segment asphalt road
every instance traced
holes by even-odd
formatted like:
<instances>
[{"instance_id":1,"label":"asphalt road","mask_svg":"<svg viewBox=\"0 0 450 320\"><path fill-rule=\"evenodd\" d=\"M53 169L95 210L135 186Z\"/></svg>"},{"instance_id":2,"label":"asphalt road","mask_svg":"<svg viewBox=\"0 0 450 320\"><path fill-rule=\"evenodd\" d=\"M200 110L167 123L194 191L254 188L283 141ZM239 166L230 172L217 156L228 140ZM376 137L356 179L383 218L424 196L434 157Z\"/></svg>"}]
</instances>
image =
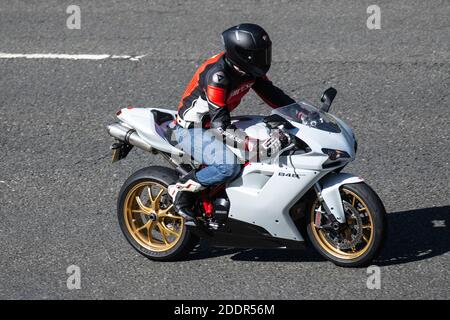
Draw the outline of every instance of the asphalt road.
<instances>
[{"instance_id":1,"label":"asphalt road","mask_svg":"<svg viewBox=\"0 0 450 320\"><path fill-rule=\"evenodd\" d=\"M185 298L190 299L284 298L289 299L394 299L448 299L450 295L450 224L449 173L450 1L359 1L218 1L202 4L192 1L78 1L81 10L81 30L66 29L66 8L72 1L33 2L0 0L0 53L147 54L141 61L117 60L92 61L0 59L0 298L7 299L143 299ZM368 290L366 269L342 269L326 261L313 251L215 250L204 244L185 262L159 263L150 261L134 251L119 231L115 208L119 187L131 173L145 166L163 163L159 158L134 150L126 160L116 164L110 164L109 146L112 141L104 127L114 120L115 110L127 106L175 107L188 81L201 61L220 50L219 32L243 20L259 23L269 31L274 43L274 61L270 76L272 80L295 98L317 102L322 91L331 85L339 90L332 110L354 128L360 144L358 159L346 169L363 177L379 194L388 210L389 240L379 260L373 263L381 267L381 289ZM237 113L266 113L270 110L252 93L245 100ZM372 3L381 7L381 30L370 30L366 27L367 7ZM81 268L81 290L68 290L66 269L71 264Z\"/></svg>"}]
</instances>

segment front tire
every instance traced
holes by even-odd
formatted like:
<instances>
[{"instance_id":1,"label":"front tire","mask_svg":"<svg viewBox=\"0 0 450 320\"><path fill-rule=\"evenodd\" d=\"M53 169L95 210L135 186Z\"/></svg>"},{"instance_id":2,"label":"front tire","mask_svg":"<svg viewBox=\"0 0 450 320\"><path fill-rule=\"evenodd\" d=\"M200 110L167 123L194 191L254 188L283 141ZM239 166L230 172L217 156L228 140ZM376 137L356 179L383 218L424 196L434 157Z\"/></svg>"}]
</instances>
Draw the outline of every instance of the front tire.
<instances>
[{"instance_id":1,"label":"front tire","mask_svg":"<svg viewBox=\"0 0 450 320\"><path fill-rule=\"evenodd\" d=\"M120 227L128 242L141 254L152 260L167 261L180 260L188 254L198 242L198 238L189 232L184 223L184 219L174 212L171 198L167 192L168 185L175 183L179 178L175 171L165 167L154 166L141 169L128 178L120 190L117 208L118 218Z\"/></svg>"},{"instance_id":2,"label":"front tire","mask_svg":"<svg viewBox=\"0 0 450 320\"><path fill-rule=\"evenodd\" d=\"M307 226L308 237L317 251L327 259L339 266L348 267L361 267L369 265L380 253L387 232L386 217L385 209L378 195L365 183L343 185L340 189L344 209L347 219L347 223L345 227L338 231L331 231L316 227L317 212L322 210L317 199L311 204L309 211L309 218Z\"/></svg>"}]
</instances>

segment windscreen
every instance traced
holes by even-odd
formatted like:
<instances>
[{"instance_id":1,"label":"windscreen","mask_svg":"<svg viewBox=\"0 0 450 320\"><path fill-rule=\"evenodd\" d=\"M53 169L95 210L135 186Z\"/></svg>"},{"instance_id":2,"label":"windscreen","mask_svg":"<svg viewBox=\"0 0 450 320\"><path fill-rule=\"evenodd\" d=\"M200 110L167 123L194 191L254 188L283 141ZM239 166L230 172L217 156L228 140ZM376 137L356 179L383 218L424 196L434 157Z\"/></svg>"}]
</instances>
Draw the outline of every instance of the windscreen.
<instances>
[{"instance_id":1,"label":"windscreen","mask_svg":"<svg viewBox=\"0 0 450 320\"><path fill-rule=\"evenodd\" d=\"M338 125L334 119L326 113L320 110L316 107L306 102L298 102L300 103L295 103L279 108L275 109L272 113L281 115L287 119L307 126L313 128L320 130L336 133L340 133L341 131Z\"/></svg>"}]
</instances>

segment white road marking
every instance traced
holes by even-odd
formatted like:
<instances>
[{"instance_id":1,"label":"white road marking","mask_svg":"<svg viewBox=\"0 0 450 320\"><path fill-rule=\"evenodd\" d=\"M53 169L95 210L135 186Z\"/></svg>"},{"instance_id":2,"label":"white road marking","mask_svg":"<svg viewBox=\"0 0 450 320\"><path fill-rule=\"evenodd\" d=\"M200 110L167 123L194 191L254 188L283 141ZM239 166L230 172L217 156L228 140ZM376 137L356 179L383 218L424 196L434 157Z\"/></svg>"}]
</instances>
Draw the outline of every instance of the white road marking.
<instances>
[{"instance_id":1,"label":"white road marking","mask_svg":"<svg viewBox=\"0 0 450 320\"><path fill-rule=\"evenodd\" d=\"M120 55L98 54L65 54L43 53L34 53L30 54L14 53L6 53L0 52L0 59L55 59L78 60L101 60L110 59L121 60L138 61L146 55L139 55L135 56L131 55Z\"/></svg>"}]
</instances>

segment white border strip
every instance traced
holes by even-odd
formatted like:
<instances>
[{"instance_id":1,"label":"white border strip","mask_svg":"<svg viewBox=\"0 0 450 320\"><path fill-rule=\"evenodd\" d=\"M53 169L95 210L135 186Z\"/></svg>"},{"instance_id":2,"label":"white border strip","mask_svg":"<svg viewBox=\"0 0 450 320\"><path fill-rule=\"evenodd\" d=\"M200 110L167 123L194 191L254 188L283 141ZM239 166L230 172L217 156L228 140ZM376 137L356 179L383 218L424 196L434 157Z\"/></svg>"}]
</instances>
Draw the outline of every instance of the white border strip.
<instances>
[{"instance_id":1,"label":"white border strip","mask_svg":"<svg viewBox=\"0 0 450 320\"><path fill-rule=\"evenodd\" d=\"M98 54L64 54L42 53L25 54L15 53L6 53L0 52L0 59L46 59L54 59L77 60L103 60L108 59L123 60L138 61L146 55L130 56L132 55L120 55Z\"/></svg>"}]
</instances>

